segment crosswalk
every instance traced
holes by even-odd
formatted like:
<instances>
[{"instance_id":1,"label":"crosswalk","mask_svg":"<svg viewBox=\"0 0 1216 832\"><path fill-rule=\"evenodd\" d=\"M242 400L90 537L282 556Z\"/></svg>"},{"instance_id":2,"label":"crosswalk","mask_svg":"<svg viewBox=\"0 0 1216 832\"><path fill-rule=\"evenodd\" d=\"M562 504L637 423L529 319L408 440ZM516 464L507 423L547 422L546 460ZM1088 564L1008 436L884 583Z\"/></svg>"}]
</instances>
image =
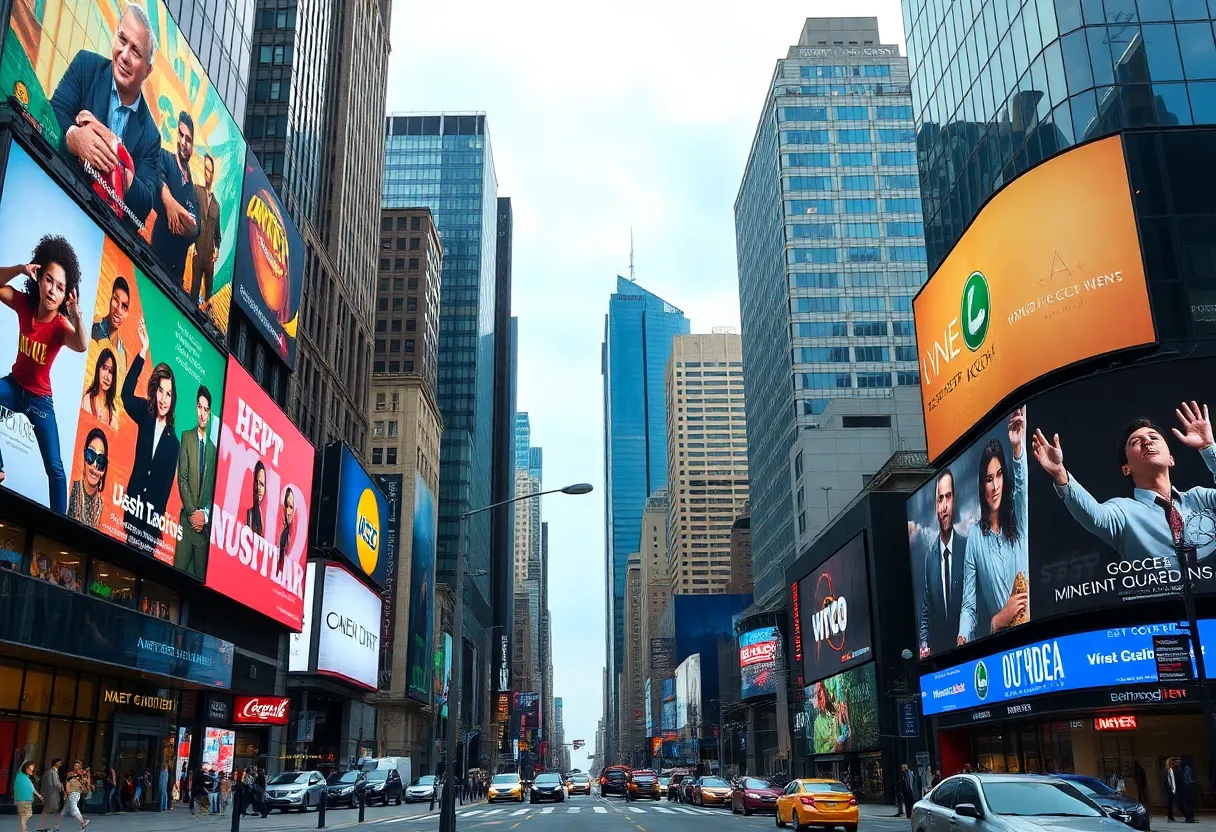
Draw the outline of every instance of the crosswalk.
<instances>
[{"instance_id":1,"label":"crosswalk","mask_svg":"<svg viewBox=\"0 0 1216 832\"><path fill-rule=\"evenodd\" d=\"M515 808L495 807L475 808L457 811L457 819L500 820L537 815L605 815L615 812L629 817L651 813L667 815L726 815L724 811L681 805L652 805L646 808L633 804L613 805L609 806L597 804L569 805L560 803L546 806L527 806ZM375 825L387 825L413 822L423 826L428 821L437 821L439 812L392 818L375 821Z\"/></svg>"}]
</instances>

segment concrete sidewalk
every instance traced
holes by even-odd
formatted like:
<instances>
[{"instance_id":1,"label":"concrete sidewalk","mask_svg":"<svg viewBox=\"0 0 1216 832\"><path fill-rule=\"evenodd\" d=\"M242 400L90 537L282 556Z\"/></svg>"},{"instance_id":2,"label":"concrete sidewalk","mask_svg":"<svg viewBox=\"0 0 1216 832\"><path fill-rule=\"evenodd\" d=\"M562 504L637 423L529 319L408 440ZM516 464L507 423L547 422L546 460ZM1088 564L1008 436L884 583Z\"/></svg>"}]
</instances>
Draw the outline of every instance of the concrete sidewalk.
<instances>
[{"instance_id":1,"label":"concrete sidewalk","mask_svg":"<svg viewBox=\"0 0 1216 832\"><path fill-rule=\"evenodd\" d=\"M1167 829L1185 832L1216 832L1216 814L1197 814L1195 824L1183 823L1181 814L1175 814L1179 821L1169 822L1163 810L1151 810L1151 827L1154 832ZM894 820L897 813L897 806L891 805L862 803L859 806L861 819L883 819Z\"/></svg>"}]
</instances>

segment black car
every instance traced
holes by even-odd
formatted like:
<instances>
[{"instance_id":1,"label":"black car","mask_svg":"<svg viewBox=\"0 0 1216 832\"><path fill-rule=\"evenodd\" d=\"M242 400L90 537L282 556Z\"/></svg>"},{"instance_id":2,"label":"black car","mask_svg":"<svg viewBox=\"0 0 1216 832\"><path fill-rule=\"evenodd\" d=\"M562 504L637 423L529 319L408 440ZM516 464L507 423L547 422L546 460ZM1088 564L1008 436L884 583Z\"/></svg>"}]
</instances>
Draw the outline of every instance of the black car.
<instances>
[{"instance_id":1,"label":"black car","mask_svg":"<svg viewBox=\"0 0 1216 832\"><path fill-rule=\"evenodd\" d=\"M401 805L404 789L399 772L395 769L375 769L365 772L367 783L367 805L377 802L384 806L389 805L390 800L395 800L396 805Z\"/></svg>"},{"instance_id":2,"label":"black car","mask_svg":"<svg viewBox=\"0 0 1216 832\"><path fill-rule=\"evenodd\" d=\"M534 804L546 801L564 802L566 794L565 785L561 777L555 773L545 773L536 776L532 784L530 792L530 803Z\"/></svg>"},{"instance_id":3,"label":"black car","mask_svg":"<svg viewBox=\"0 0 1216 832\"><path fill-rule=\"evenodd\" d=\"M359 805L360 795L368 791L368 782L367 777L363 772L352 770L342 773L334 773L330 778L326 787L327 806L333 808L344 806L353 808Z\"/></svg>"},{"instance_id":4,"label":"black car","mask_svg":"<svg viewBox=\"0 0 1216 832\"><path fill-rule=\"evenodd\" d=\"M1054 776L1067 781L1098 806L1110 817L1136 829L1144 831L1150 829L1151 817L1145 806L1131 798L1121 795L1097 778L1079 774L1055 774Z\"/></svg>"},{"instance_id":5,"label":"black car","mask_svg":"<svg viewBox=\"0 0 1216 832\"><path fill-rule=\"evenodd\" d=\"M601 797L607 797L611 795L615 795L628 798L628 786L630 778L629 770L622 767L609 767L602 772L599 783Z\"/></svg>"}]
</instances>

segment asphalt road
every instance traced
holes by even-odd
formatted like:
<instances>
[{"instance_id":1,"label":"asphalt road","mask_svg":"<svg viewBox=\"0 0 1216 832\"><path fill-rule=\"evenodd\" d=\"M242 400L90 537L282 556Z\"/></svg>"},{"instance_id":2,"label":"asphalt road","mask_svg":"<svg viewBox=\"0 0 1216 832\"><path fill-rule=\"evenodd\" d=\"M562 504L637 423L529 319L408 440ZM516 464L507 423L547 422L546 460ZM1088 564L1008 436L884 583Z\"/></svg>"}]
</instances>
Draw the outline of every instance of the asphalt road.
<instances>
[{"instance_id":1,"label":"asphalt road","mask_svg":"<svg viewBox=\"0 0 1216 832\"><path fill-rule=\"evenodd\" d=\"M660 832L750 832L776 829L771 815L733 816L728 810L695 807L661 801L626 803L618 798L605 799L594 795L570 797L564 802L535 805L508 803L467 805L457 809L457 827L462 832ZM374 828L383 832L438 832L438 807L432 813L425 804L367 808L363 825L357 823L357 811L346 809L327 811L327 829ZM176 809L169 813L128 813L116 816L91 816L90 832L178 832L203 828L226 832L231 828L231 817L192 818L187 809ZM266 818L243 817L240 828L244 832L284 832L318 828L316 811L305 814L272 814ZM860 827L865 832L909 832L908 820L875 816L878 811L886 812L891 807L863 807ZM61 832L75 832L76 824L66 818Z\"/></svg>"}]
</instances>

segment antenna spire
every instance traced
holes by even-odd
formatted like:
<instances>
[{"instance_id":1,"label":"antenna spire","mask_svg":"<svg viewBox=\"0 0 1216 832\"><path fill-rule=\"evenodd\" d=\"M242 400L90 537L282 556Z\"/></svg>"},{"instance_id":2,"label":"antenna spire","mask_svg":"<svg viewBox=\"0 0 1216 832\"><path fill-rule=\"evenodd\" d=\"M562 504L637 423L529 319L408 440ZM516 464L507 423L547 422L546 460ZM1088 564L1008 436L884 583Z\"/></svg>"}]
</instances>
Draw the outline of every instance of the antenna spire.
<instances>
[{"instance_id":1,"label":"antenna spire","mask_svg":"<svg viewBox=\"0 0 1216 832\"><path fill-rule=\"evenodd\" d=\"M633 229L631 225L630 234L630 264L629 269L631 282L636 282L634 259L634 252Z\"/></svg>"}]
</instances>

